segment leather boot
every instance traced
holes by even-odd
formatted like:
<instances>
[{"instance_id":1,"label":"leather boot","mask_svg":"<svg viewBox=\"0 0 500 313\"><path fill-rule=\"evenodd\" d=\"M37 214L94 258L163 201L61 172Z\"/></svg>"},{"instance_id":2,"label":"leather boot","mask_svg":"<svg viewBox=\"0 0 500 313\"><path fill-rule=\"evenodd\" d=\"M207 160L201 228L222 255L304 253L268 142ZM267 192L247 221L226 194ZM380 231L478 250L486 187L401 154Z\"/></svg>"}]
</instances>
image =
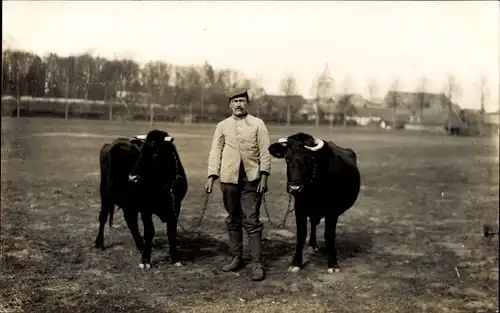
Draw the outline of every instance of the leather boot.
<instances>
[{"instance_id":1,"label":"leather boot","mask_svg":"<svg viewBox=\"0 0 500 313\"><path fill-rule=\"evenodd\" d=\"M261 233L254 233L249 236L249 240L251 253L253 261L252 268L252 280L257 281L262 281L265 277L265 273L262 262L262 251L261 247L262 235Z\"/></svg>"},{"instance_id":2,"label":"leather boot","mask_svg":"<svg viewBox=\"0 0 500 313\"><path fill-rule=\"evenodd\" d=\"M265 272L263 266L261 262L254 262L252 265L252 280L255 281L260 281L264 280L265 276Z\"/></svg>"},{"instance_id":3,"label":"leather boot","mask_svg":"<svg viewBox=\"0 0 500 313\"><path fill-rule=\"evenodd\" d=\"M226 272L238 270L241 266L243 262L242 257L242 247L243 235L242 231L238 231L231 230L229 233L229 238L230 252L233 256L230 262L222 266L222 271Z\"/></svg>"},{"instance_id":4,"label":"leather boot","mask_svg":"<svg viewBox=\"0 0 500 313\"><path fill-rule=\"evenodd\" d=\"M229 263L226 264L222 266L222 271L227 272L234 271L238 270L241 266L243 262L242 258L239 256L234 256Z\"/></svg>"}]
</instances>

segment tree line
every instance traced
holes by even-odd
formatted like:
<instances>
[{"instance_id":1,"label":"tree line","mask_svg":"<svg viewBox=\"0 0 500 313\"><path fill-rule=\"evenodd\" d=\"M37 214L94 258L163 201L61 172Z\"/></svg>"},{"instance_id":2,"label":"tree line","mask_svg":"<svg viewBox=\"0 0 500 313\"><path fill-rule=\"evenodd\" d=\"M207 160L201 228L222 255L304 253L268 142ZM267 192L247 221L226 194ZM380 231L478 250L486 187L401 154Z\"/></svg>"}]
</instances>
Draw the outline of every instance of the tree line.
<instances>
[{"instance_id":1,"label":"tree line","mask_svg":"<svg viewBox=\"0 0 500 313\"><path fill-rule=\"evenodd\" d=\"M11 95L17 99L19 112L19 99L24 96L69 99L102 100L106 102L125 101L130 105L139 104L148 104L166 108L173 105L185 113L193 114L207 118L225 114L228 111L226 93L232 87L246 87L252 92L251 97L255 104L252 109L253 113L270 120L290 123L304 103L304 98L297 96L297 84L293 75L287 74L280 82L280 89L284 95L281 99L275 96L266 95L266 91L254 81L247 78L241 73L232 69L215 69L208 61L201 65L181 66L162 61L150 61L143 65L126 58L117 58L109 59L86 53L70 56L60 56L52 52L44 57L26 51L7 49L2 52L3 59L2 74L2 95ZM414 109L421 118L428 101L427 78L422 77L417 84ZM340 93L341 97L335 100L334 106L345 115L352 109L349 84L346 80ZM395 80L391 85L387 106L394 109L394 118L396 118L396 109L401 106L399 81ZM443 89L443 93L448 99L442 103L451 103L453 96L460 91L460 86L453 75L449 75ZM478 87L481 93L480 106L483 113L487 92L486 79L482 78ZM371 100L378 89L375 80L370 80L368 87ZM316 124L324 113L318 106ZM143 95L143 97L124 97L125 93ZM316 88L320 91L320 83Z\"/></svg>"},{"instance_id":2,"label":"tree line","mask_svg":"<svg viewBox=\"0 0 500 313\"><path fill-rule=\"evenodd\" d=\"M212 110L227 110L227 99L225 94L230 88L239 87L250 88L255 99L264 94L265 90L239 72L232 69L215 69L208 61L201 65L181 66L161 61L150 61L142 66L133 60L125 58L108 59L94 56L89 53L83 53L79 55L63 56L51 53L44 57L25 51L8 49L3 51L2 82L2 95L11 95L18 99L22 96L58 98L75 98L89 100L118 100L125 93L134 93L148 95L141 101L162 106L174 105L195 110L203 110L205 105L210 105Z\"/></svg>"}]
</instances>

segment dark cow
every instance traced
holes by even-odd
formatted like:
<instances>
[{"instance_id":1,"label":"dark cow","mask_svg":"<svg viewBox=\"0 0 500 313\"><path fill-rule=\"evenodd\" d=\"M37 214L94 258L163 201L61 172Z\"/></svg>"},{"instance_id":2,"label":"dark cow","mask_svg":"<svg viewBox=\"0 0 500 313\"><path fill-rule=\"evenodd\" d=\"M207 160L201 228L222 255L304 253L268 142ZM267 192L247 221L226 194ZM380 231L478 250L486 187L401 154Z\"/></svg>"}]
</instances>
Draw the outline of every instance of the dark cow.
<instances>
[{"instance_id":1,"label":"dark cow","mask_svg":"<svg viewBox=\"0 0 500 313\"><path fill-rule=\"evenodd\" d=\"M303 133L298 133L286 138L282 138L269 146L269 151L275 158L284 158L287 165L287 192L293 195L295 200L296 233L296 249L289 271L298 272L303 264L303 249L307 234L307 219L309 218L311 228L309 246L317 251L316 228L322 218L325 218L325 231L324 236L327 247L329 273L338 272L340 268L337 259L337 253L335 247L336 227L339 216L351 207L357 199L360 188L360 173L357 166L357 157L353 150L339 147L330 141L326 142Z\"/></svg>"},{"instance_id":2,"label":"dark cow","mask_svg":"<svg viewBox=\"0 0 500 313\"><path fill-rule=\"evenodd\" d=\"M133 237L137 248L142 253L139 267L149 269L151 262L152 242L155 232L153 221L153 214L159 217L161 221L167 224L167 233L169 244L169 251L171 260L177 267L182 265L178 258L176 239L177 235L177 224L180 211L181 203L187 192L188 186L185 172L172 138L168 133L158 130L153 130L146 135L141 135L132 140L123 138L118 138L111 143L103 145L100 151L101 182L100 186L101 204L101 209L99 217L99 230L95 242L95 247L104 249L104 228L109 214L111 226L115 204L122 208L127 225ZM140 235L138 225L138 216L140 212L144 231L144 240Z\"/></svg>"}]
</instances>

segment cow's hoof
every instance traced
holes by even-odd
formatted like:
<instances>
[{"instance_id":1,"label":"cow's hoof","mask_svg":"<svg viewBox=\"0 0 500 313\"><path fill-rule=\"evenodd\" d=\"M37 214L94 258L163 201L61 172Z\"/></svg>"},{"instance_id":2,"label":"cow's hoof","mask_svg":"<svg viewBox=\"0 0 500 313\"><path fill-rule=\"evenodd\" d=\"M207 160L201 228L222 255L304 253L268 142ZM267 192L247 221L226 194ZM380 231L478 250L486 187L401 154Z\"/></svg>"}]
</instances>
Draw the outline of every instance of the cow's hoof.
<instances>
[{"instance_id":1,"label":"cow's hoof","mask_svg":"<svg viewBox=\"0 0 500 313\"><path fill-rule=\"evenodd\" d=\"M338 268L328 268L327 272L330 274L337 273L341 272L340 271L340 268L336 267Z\"/></svg>"},{"instance_id":2,"label":"cow's hoof","mask_svg":"<svg viewBox=\"0 0 500 313\"><path fill-rule=\"evenodd\" d=\"M294 273L298 273L300 271L300 267L296 266L290 266L288 269L289 272Z\"/></svg>"},{"instance_id":3,"label":"cow's hoof","mask_svg":"<svg viewBox=\"0 0 500 313\"><path fill-rule=\"evenodd\" d=\"M152 266L148 263L144 264L145 263L140 263L139 266L142 270L143 269L149 270L151 267Z\"/></svg>"},{"instance_id":4,"label":"cow's hoof","mask_svg":"<svg viewBox=\"0 0 500 313\"><path fill-rule=\"evenodd\" d=\"M94 242L94 246L97 250L98 249L104 250L104 244L103 240L96 239L95 244Z\"/></svg>"},{"instance_id":5,"label":"cow's hoof","mask_svg":"<svg viewBox=\"0 0 500 313\"><path fill-rule=\"evenodd\" d=\"M181 267L184 265L179 261L175 262L173 265L176 267Z\"/></svg>"},{"instance_id":6,"label":"cow's hoof","mask_svg":"<svg viewBox=\"0 0 500 313\"><path fill-rule=\"evenodd\" d=\"M319 250L320 249L316 246L309 246L308 251L311 253L317 253Z\"/></svg>"}]
</instances>

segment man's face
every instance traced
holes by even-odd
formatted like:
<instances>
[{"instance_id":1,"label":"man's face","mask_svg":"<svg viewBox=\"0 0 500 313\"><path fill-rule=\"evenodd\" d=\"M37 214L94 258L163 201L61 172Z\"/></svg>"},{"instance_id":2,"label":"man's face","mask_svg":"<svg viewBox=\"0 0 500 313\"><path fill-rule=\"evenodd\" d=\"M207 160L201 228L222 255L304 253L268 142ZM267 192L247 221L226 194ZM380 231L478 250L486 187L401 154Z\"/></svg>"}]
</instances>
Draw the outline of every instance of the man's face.
<instances>
[{"instance_id":1,"label":"man's face","mask_svg":"<svg viewBox=\"0 0 500 313\"><path fill-rule=\"evenodd\" d=\"M237 97L230 100L230 107L233 113L233 115L238 116L242 116L246 114L247 113L246 108L246 107L248 103L246 97L242 97L244 96L240 97Z\"/></svg>"}]
</instances>

